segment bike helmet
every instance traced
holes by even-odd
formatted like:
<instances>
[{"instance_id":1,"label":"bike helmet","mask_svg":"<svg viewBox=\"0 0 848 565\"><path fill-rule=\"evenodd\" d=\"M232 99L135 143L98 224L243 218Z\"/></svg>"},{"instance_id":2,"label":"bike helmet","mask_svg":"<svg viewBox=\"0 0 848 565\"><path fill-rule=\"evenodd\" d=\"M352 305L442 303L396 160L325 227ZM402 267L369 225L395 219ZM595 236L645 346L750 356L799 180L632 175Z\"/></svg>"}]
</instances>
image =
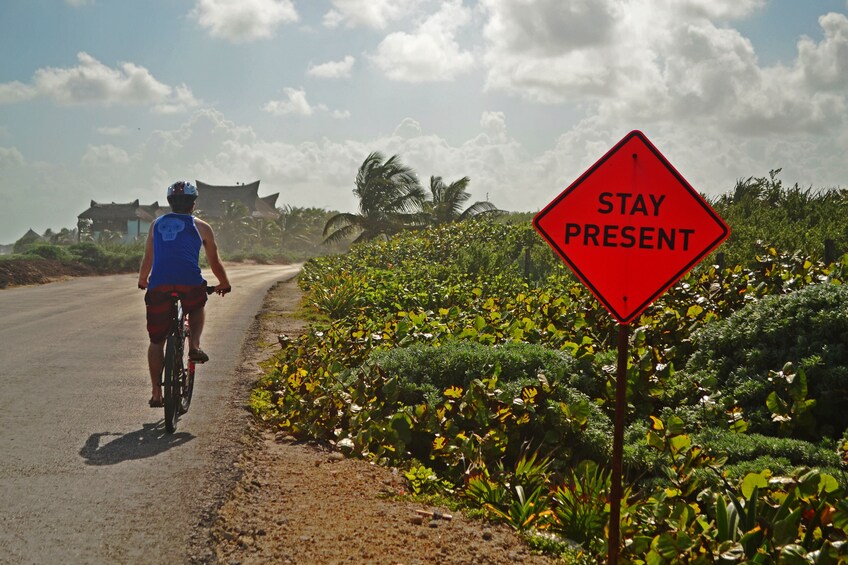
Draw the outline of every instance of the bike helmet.
<instances>
[{"instance_id":1,"label":"bike helmet","mask_svg":"<svg viewBox=\"0 0 848 565\"><path fill-rule=\"evenodd\" d=\"M173 196L184 196L196 198L198 195L197 187L189 181L177 181L168 187L167 193L167 197L170 198Z\"/></svg>"}]
</instances>

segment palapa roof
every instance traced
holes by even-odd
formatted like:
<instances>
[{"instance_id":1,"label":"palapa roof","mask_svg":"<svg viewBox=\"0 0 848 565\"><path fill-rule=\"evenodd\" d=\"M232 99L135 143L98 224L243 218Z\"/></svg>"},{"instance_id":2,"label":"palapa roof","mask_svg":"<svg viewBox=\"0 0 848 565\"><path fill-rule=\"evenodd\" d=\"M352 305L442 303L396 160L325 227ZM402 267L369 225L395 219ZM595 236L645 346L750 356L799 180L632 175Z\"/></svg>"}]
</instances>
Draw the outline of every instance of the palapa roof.
<instances>
[{"instance_id":1,"label":"palapa roof","mask_svg":"<svg viewBox=\"0 0 848 565\"><path fill-rule=\"evenodd\" d=\"M134 201L129 203L98 203L92 200L89 208L78 216L79 219L104 220L140 219L151 223L155 218L168 212L169 207L161 207L157 201L150 205L140 205L138 198Z\"/></svg>"},{"instance_id":2,"label":"palapa roof","mask_svg":"<svg viewBox=\"0 0 848 565\"><path fill-rule=\"evenodd\" d=\"M247 184L227 186L221 186L211 185L198 180L196 182L199 194L196 205L196 209L201 211L203 217L220 217L224 215L225 202L237 202L245 206L249 210L251 217L275 219L280 215L275 206L279 193L262 197L258 196L259 180Z\"/></svg>"}]
</instances>

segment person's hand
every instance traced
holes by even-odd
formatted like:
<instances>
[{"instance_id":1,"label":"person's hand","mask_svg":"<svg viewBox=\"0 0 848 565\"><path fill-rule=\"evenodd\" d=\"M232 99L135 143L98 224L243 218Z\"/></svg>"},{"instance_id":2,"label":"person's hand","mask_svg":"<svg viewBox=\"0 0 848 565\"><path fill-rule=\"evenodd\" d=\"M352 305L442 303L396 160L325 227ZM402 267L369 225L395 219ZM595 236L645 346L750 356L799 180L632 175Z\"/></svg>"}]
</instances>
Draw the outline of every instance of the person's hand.
<instances>
[{"instance_id":1,"label":"person's hand","mask_svg":"<svg viewBox=\"0 0 848 565\"><path fill-rule=\"evenodd\" d=\"M143 281L139 280L138 284L138 288L142 290L146 290L148 286L148 285L147 281Z\"/></svg>"},{"instance_id":2,"label":"person's hand","mask_svg":"<svg viewBox=\"0 0 848 565\"><path fill-rule=\"evenodd\" d=\"M223 296L228 293L232 290L230 285L217 285L215 288L215 293L221 296Z\"/></svg>"}]
</instances>

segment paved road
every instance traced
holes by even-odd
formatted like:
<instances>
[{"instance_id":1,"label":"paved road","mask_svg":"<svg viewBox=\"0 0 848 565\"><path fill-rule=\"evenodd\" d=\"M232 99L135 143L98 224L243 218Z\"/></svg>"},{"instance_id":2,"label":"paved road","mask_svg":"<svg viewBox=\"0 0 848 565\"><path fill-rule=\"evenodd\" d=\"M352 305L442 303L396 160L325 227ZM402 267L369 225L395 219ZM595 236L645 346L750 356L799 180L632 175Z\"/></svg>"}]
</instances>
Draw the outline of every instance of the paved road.
<instances>
[{"instance_id":1,"label":"paved road","mask_svg":"<svg viewBox=\"0 0 848 565\"><path fill-rule=\"evenodd\" d=\"M190 535L217 489L215 468L232 464L233 450L225 445L220 433L242 400L233 401L233 381L245 331L252 323L268 288L275 282L293 277L298 268L275 266L229 267L234 292L224 297L210 296L202 345L212 360L199 370L191 411L180 420L176 434L164 434L162 411L148 408L149 384L146 368L143 293L136 289L136 275L83 278L40 286L0 290L0 541L0 563L154 563L186 561ZM162 520L167 513L172 518L170 527Z\"/></svg>"}]
</instances>

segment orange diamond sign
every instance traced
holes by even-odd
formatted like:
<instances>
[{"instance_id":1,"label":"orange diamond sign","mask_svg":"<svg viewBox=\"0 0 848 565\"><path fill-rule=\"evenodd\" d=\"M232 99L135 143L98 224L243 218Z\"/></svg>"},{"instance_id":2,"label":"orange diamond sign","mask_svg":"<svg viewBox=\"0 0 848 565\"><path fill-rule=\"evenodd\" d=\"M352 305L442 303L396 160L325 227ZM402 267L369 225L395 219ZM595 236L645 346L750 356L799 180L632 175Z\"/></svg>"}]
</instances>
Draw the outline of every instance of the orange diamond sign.
<instances>
[{"instance_id":1,"label":"orange diamond sign","mask_svg":"<svg viewBox=\"0 0 848 565\"><path fill-rule=\"evenodd\" d=\"M729 228L710 206L640 131L632 131L542 210L533 219L534 227L613 316L622 324L629 323L729 236Z\"/></svg>"}]
</instances>

